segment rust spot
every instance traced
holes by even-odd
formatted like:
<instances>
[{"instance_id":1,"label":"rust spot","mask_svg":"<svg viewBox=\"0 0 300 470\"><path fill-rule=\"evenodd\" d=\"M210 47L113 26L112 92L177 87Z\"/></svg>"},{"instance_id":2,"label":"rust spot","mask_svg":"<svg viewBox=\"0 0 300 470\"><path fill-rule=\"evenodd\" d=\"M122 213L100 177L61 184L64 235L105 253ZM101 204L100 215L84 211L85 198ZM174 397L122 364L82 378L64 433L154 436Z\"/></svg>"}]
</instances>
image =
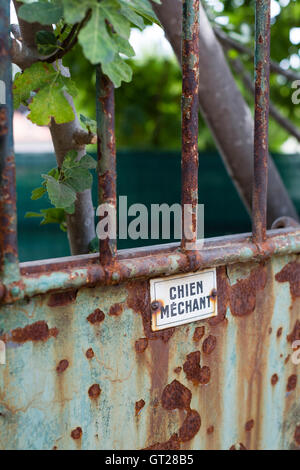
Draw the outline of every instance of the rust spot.
<instances>
[{"instance_id":1,"label":"rust spot","mask_svg":"<svg viewBox=\"0 0 300 470\"><path fill-rule=\"evenodd\" d=\"M101 392L101 389L99 385L98 384L94 384L90 386L88 390L88 394L91 399L96 399L100 396Z\"/></svg>"},{"instance_id":2,"label":"rust spot","mask_svg":"<svg viewBox=\"0 0 300 470\"><path fill-rule=\"evenodd\" d=\"M181 372L182 368L182 367L179 366L175 368L174 371L177 375L178 374Z\"/></svg>"},{"instance_id":3,"label":"rust spot","mask_svg":"<svg viewBox=\"0 0 300 470\"><path fill-rule=\"evenodd\" d=\"M264 266L259 266L252 270L248 278L242 279L237 281L234 285L230 287L230 306L232 315L239 316L243 316L251 314L255 309L256 303L256 299L257 291L261 290L265 287L267 279L266 271Z\"/></svg>"},{"instance_id":4,"label":"rust spot","mask_svg":"<svg viewBox=\"0 0 300 470\"><path fill-rule=\"evenodd\" d=\"M209 435L213 433L214 431L214 426L212 425L208 427L207 430L207 434Z\"/></svg>"},{"instance_id":5,"label":"rust spot","mask_svg":"<svg viewBox=\"0 0 300 470\"><path fill-rule=\"evenodd\" d=\"M217 275L218 297L218 312L217 316L213 317L208 320L209 325L215 326L224 321L226 317L226 313L228 300L228 280L225 266L217 267Z\"/></svg>"},{"instance_id":6,"label":"rust spot","mask_svg":"<svg viewBox=\"0 0 300 470\"><path fill-rule=\"evenodd\" d=\"M87 359L92 359L94 356L94 352L92 348L90 348L86 351L86 355Z\"/></svg>"},{"instance_id":7,"label":"rust spot","mask_svg":"<svg viewBox=\"0 0 300 470\"><path fill-rule=\"evenodd\" d=\"M288 355L285 359L284 364L285 362L285 366L289 361L290 359L290 355Z\"/></svg>"},{"instance_id":8,"label":"rust spot","mask_svg":"<svg viewBox=\"0 0 300 470\"><path fill-rule=\"evenodd\" d=\"M209 319L208 322L212 327L223 321L226 317L226 310L229 305L232 315L237 316L245 316L251 314L255 309L257 292L264 289L267 281L267 276L265 266L262 264L253 269L248 277L239 280L231 286L227 276L226 267L221 267L217 269L218 297L218 316Z\"/></svg>"},{"instance_id":9,"label":"rust spot","mask_svg":"<svg viewBox=\"0 0 300 470\"><path fill-rule=\"evenodd\" d=\"M92 324L96 324L101 322L104 320L105 316L104 312L98 308L86 318Z\"/></svg>"},{"instance_id":10,"label":"rust spot","mask_svg":"<svg viewBox=\"0 0 300 470\"><path fill-rule=\"evenodd\" d=\"M56 370L58 373L62 373L67 369L69 365L69 361L66 359L62 359L64 360L61 360L58 364L56 368Z\"/></svg>"},{"instance_id":11,"label":"rust spot","mask_svg":"<svg viewBox=\"0 0 300 470\"><path fill-rule=\"evenodd\" d=\"M272 332L272 327L269 327L268 332L269 336Z\"/></svg>"},{"instance_id":12,"label":"rust spot","mask_svg":"<svg viewBox=\"0 0 300 470\"><path fill-rule=\"evenodd\" d=\"M142 450L179 450L180 448L180 442L177 434L173 434L169 440L163 443L160 443L158 442Z\"/></svg>"},{"instance_id":13,"label":"rust spot","mask_svg":"<svg viewBox=\"0 0 300 470\"><path fill-rule=\"evenodd\" d=\"M138 401L135 404L135 414L138 415L143 407L145 406L145 401L142 399Z\"/></svg>"},{"instance_id":14,"label":"rust spot","mask_svg":"<svg viewBox=\"0 0 300 470\"><path fill-rule=\"evenodd\" d=\"M248 421L247 421L245 425L245 429L247 432L251 431L254 426L254 420L252 419Z\"/></svg>"},{"instance_id":15,"label":"rust spot","mask_svg":"<svg viewBox=\"0 0 300 470\"><path fill-rule=\"evenodd\" d=\"M137 353L142 353L147 349L148 345L148 339L146 338L141 338L136 341L135 342L135 349Z\"/></svg>"},{"instance_id":16,"label":"rust spot","mask_svg":"<svg viewBox=\"0 0 300 470\"><path fill-rule=\"evenodd\" d=\"M81 438L82 436L82 428L80 427L79 427L75 428L75 429L71 431L71 437L75 440L77 440Z\"/></svg>"},{"instance_id":17,"label":"rust spot","mask_svg":"<svg viewBox=\"0 0 300 470\"><path fill-rule=\"evenodd\" d=\"M160 331L153 332L151 328L151 318L150 295L148 285L148 281L136 281L127 283L127 289L128 293L127 304L129 308L130 308L142 316L143 326L145 335L149 340L153 340L160 339L166 344L173 335L175 331L175 328L170 328Z\"/></svg>"},{"instance_id":18,"label":"rust spot","mask_svg":"<svg viewBox=\"0 0 300 470\"><path fill-rule=\"evenodd\" d=\"M287 390L288 392L292 391L296 388L297 384L297 376L295 373L288 378L287 386Z\"/></svg>"},{"instance_id":19,"label":"rust spot","mask_svg":"<svg viewBox=\"0 0 300 470\"><path fill-rule=\"evenodd\" d=\"M50 295L47 306L52 307L64 306L70 303L73 303L76 299L78 291L73 289L65 292L59 293L54 293Z\"/></svg>"},{"instance_id":20,"label":"rust spot","mask_svg":"<svg viewBox=\"0 0 300 470\"><path fill-rule=\"evenodd\" d=\"M279 379L278 375L276 373L274 374L273 374L271 378L271 382L272 386L275 386L277 383Z\"/></svg>"},{"instance_id":21,"label":"rust spot","mask_svg":"<svg viewBox=\"0 0 300 470\"><path fill-rule=\"evenodd\" d=\"M300 340L300 320L297 320L295 324L292 332L288 335L287 336L287 341L291 343L292 343L297 340Z\"/></svg>"},{"instance_id":22,"label":"rust spot","mask_svg":"<svg viewBox=\"0 0 300 470\"><path fill-rule=\"evenodd\" d=\"M202 347L202 349L203 353L207 354L211 354L214 349L215 349L217 342L216 336L210 335L204 340Z\"/></svg>"},{"instance_id":23,"label":"rust spot","mask_svg":"<svg viewBox=\"0 0 300 470\"><path fill-rule=\"evenodd\" d=\"M182 425L179 430L179 438L182 442L186 442L192 439L198 432L201 426L201 419L199 413L195 410L190 410L187 415Z\"/></svg>"},{"instance_id":24,"label":"rust spot","mask_svg":"<svg viewBox=\"0 0 300 470\"><path fill-rule=\"evenodd\" d=\"M300 425L298 425L295 430L294 437L294 439L298 446L300 446Z\"/></svg>"},{"instance_id":25,"label":"rust spot","mask_svg":"<svg viewBox=\"0 0 300 470\"><path fill-rule=\"evenodd\" d=\"M295 261L288 263L280 272L275 275L275 279L279 282L289 282L290 286L290 291L291 295L293 298L298 297L300 296L300 263L299 263Z\"/></svg>"},{"instance_id":26,"label":"rust spot","mask_svg":"<svg viewBox=\"0 0 300 470\"><path fill-rule=\"evenodd\" d=\"M109 311L109 315L114 316L120 316L123 311L123 304L119 303L117 303L111 306Z\"/></svg>"},{"instance_id":27,"label":"rust spot","mask_svg":"<svg viewBox=\"0 0 300 470\"><path fill-rule=\"evenodd\" d=\"M205 384L209 383L210 379L210 371L209 367L205 366L201 367L200 364L200 351L196 351L191 353L186 356L186 361L183 366L183 369L186 375L187 379L192 381L197 384Z\"/></svg>"},{"instance_id":28,"label":"rust spot","mask_svg":"<svg viewBox=\"0 0 300 470\"><path fill-rule=\"evenodd\" d=\"M237 449L236 446L236 445L231 446L229 450L246 450L248 449L241 443L238 444L239 448Z\"/></svg>"},{"instance_id":29,"label":"rust spot","mask_svg":"<svg viewBox=\"0 0 300 470\"><path fill-rule=\"evenodd\" d=\"M38 321L38 322L28 325L23 328L17 328L11 331L10 334L4 334L0 339L7 343L9 341L17 343L24 343L28 341L45 341L52 337L56 338L58 334L58 329L56 328L49 329L48 324L44 321Z\"/></svg>"},{"instance_id":30,"label":"rust spot","mask_svg":"<svg viewBox=\"0 0 300 470\"><path fill-rule=\"evenodd\" d=\"M278 328L276 336L277 336L277 338L281 337L283 329L281 326L280 328Z\"/></svg>"},{"instance_id":31,"label":"rust spot","mask_svg":"<svg viewBox=\"0 0 300 470\"><path fill-rule=\"evenodd\" d=\"M163 392L161 400L163 408L168 410L181 409L189 409L192 396L192 394L190 390L175 379L175 380L166 386Z\"/></svg>"},{"instance_id":32,"label":"rust spot","mask_svg":"<svg viewBox=\"0 0 300 470\"><path fill-rule=\"evenodd\" d=\"M205 333L205 327L203 326L199 327L196 327L194 332L193 339L194 342L197 342L201 340Z\"/></svg>"}]
</instances>

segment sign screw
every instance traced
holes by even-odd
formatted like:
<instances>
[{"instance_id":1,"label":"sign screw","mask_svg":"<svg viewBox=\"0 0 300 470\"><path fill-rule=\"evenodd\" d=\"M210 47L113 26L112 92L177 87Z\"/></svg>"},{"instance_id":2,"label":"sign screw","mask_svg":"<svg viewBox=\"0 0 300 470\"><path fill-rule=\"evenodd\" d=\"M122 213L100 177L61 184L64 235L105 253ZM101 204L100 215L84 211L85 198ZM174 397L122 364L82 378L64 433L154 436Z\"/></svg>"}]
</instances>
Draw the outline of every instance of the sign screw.
<instances>
[{"instance_id":1,"label":"sign screw","mask_svg":"<svg viewBox=\"0 0 300 470\"><path fill-rule=\"evenodd\" d=\"M217 298L217 290L215 289L213 289L211 293L211 297L215 298L216 296Z\"/></svg>"},{"instance_id":2,"label":"sign screw","mask_svg":"<svg viewBox=\"0 0 300 470\"><path fill-rule=\"evenodd\" d=\"M158 310L160 305L158 301L153 301L151 304L151 309L155 311Z\"/></svg>"}]
</instances>

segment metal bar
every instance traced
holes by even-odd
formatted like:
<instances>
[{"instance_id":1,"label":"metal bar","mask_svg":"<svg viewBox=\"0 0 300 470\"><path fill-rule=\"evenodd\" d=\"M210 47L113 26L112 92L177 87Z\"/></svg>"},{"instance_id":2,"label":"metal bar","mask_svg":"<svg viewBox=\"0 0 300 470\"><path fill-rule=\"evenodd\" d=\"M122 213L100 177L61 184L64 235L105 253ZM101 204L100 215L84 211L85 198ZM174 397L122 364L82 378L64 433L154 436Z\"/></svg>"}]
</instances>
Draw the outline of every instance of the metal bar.
<instances>
[{"instance_id":1,"label":"metal bar","mask_svg":"<svg viewBox=\"0 0 300 470\"><path fill-rule=\"evenodd\" d=\"M196 253L190 252L183 253L178 243L177 249L172 245L167 252L162 251L166 246L154 247L141 257L136 249L136 257L127 257L127 249L113 266L103 266L98 263L94 255L80 264L77 257L68 263L66 260L54 262L50 260L40 261L40 265L27 263L21 265L22 277L18 284L6 285L6 291L2 303L11 303L19 299L55 291L60 291L100 285L116 284L128 280L140 278L152 278L163 275L170 275L185 272L191 272L209 267L222 266L242 262L263 260L275 255L283 255L300 252L300 230L292 229L268 231L268 239L263 245L263 249L252 242L251 234L238 235L224 238L220 237L210 241L205 241L203 248ZM13 294L17 286L20 292L19 297Z\"/></svg>"},{"instance_id":2,"label":"metal bar","mask_svg":"<svg viewBox=\"0 0 300 470\"><path fill-rule=\"evenodd\" d=\"M270 0L256 0L256 20L255 43L255 117L254 140L254 170L253 193L253 213L252 217L253 231L253 239L254 243L261 243L266 239L267 191L268 167L268 131L269 109L269 81L270 59Z\"/></svg>"},{"instance_id":3,"label":"metal bar","mask_svg":"<svg viewBox=\"0 0 300 470\"><path fill-rule=\"evenodd\" d=\"M114 124L114 86L110 79L102 73L100 65L97 69L97 118L98 140L98 163L99 161L98 176L99 206L105 203L107 210L104 218L109 222L109 226L116 229L117 217L116 213L117 207L116 178L116 148ZM117 246L116 235L108 234L106 239L99 240L100 263L104 265L108 265L115 259L117 251ZM104 215L102 217L103 221Z\"/></svg>"},{"instance_id":4,"label":"metal bar","mask_svg":"<svg viewBox=\"0 0 300 470\"><path fill-rule=\"evenodd\" d=\"M198 116L199 72L199 0L183 0L182 43L182 162L181 166L182 184L182 193L181 197L182 205L182 249L185 250L193 247L197 239L197 215L198 193ZM187 225L186 218L188 212L190 213L189 222Z\"/></svg>"},{"instance_id":5,"label":"metal bar","mask_svg":"<svg viewBox=\"0 0 300 470\"><path fill-rule=\"evenodd\" d=\"M10 2L6 0L0 0L0 278L4 283L16 281L20 278L18 259L17 240L16 192L15 171L15 164L13 148L13 129L12 120L13 116L12 93L12 71L10 50L11 46L10 33Z\"/></svg>"}]
</instances>

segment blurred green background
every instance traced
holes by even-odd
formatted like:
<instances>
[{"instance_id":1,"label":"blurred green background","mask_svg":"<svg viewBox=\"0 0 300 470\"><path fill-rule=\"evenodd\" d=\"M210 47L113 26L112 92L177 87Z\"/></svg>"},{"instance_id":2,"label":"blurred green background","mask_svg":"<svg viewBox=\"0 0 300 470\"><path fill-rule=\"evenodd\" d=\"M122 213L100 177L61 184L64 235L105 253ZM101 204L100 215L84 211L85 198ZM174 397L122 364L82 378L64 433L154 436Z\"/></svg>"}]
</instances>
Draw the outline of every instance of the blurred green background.
<instances>
[{"instance_id":1,"label":"blurred green background","mask_svg":"<svg viewBox=\"0 0 300 470\"><path fill-rule=\"evenodd\" d=\"M51 154L44 154L38 155L16 154L17 174L18 235L20 256L21 261L66 256L70 254L66 234L62 232L57 224L39 225L40 219L24 217L26 212L39 210L51 206L46 196L36 202L30 199L31 191L40 184L40 175L55 165L55 157ZM147 207L150 214L150 203L166 203L170 205L180 201L180 151L119 151L117 161L118 179L117 183L118 195L128 195L128 206L134 203L144 203ZM251 228L250 219L224 167L220 157L217 153L199 153L199 203L205 204L205 237L209 237L234 233L248 232ZM299 183L300 161L300 155L274 155L275 162L288 188L290 194L300 213L300 187ZM118 240L118 248L129 248L165 242L167 240ZM93 199L95 207L97 202L96 178L94 178Z\"/></svg>"},{"instance_id":2,"label":"blurred green background","mask_svg":"<svg viewBox=\"0 0 300 470\"><path fill-rule=\"evenodd\" d=\"M136 202L146 204L149 209L151 203L171 203L180 202L181 91L181 71L170 48L168 53L164 42L158 43L155 39L163 34L158 26L149 26L143 33L133 30L132 35L134 47L143 43L135 58L129 61L133 69L133 79L131 83L124 83L116 91L116 134L118 150L118 195L128 195L128 205ZM199 202L205 204L205 237L250 231L250 219L240 200L217 152L213 139L201 116L199 126ZM40 175L56 165L53 154L17 154L17 184L20 257L22 261L69 255L67 236L54 224L39 226L40 219L24 219L25 213L51 207L46 195L39 201L30 201L31 190L39 186L41 181ZM271 57L284 68L300 72L300 0L272 0ZM202 2L213 27L220 28L233 39L254 51L254 18L255 0L207 0ZM270 117L270 149L274 156L275 161L300 214L300 159L299 144ZM95 119L95 70L84 57L78 44L64 59L78 88L78 94L75 100L76 110L92 119ZM290 82L284 77L271 73L271 99L284 116L298 126L300 121L300 107L293 104L291 98L293 92ZM228 53L231 58L240 58L247 72L253 77L253 59L246 54L239 54L232 48ZM158 240L120 240L118 248L123 248L158 243ZM253 96L243 84L239 76L233 71L240 90L253 112ZM95 181L92 196L96 207L97 200ZM89 147L89 152L95 152L95 147Z\"/></svg>"}]
</instances>

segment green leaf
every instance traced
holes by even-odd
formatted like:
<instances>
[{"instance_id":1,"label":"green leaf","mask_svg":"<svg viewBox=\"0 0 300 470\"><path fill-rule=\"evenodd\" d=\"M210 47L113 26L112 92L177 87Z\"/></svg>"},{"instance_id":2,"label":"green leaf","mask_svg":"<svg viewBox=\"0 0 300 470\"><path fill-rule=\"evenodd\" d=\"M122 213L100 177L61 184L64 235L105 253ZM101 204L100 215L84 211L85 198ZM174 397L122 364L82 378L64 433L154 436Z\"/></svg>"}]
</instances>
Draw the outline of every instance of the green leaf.
<instances>
[{"instance_id":1,"label":"green leaf","mask_svg":"<svg viewBox=\"0 0 300 470\"><path fill-rule=\"evenodd\" d=\"M54 33L50 31L46 31L42 30L43 31L38 31L36 34L36 41L38 49L38 52L42 55L49 55L54 53L57 49L57 39Z\"/></svg>"},{"instance_id":2,"label":"green leaf","mask_svg":"<svg viewBox=\"0 0 300 470\"><path fill-rule=\"evenodd\" d=\"M102 0L99 4L101 10L103 15L112 26L116 33L122 37L128 40L130 33L130 23L125 17L120 14L120 5L118 1L114 0Z\"/></svg>"},{"instance_id":3,"label":"green leaf","mask_svg":"<svg viewBox=\"0 0 300 470\"><path fill-rule=\"evenodd\" d=\"M128 64L116 53L114 61L107 64L102 64L102 69L104 74L108 75L114 84L116 88L120 86L122 80L126 82L130 82L132 78L132 70Z\"/></svg>"},{"instance_id":4,"label":"green leaf","mask_svg":"<svg viewBox=\"0 0 300 470\"><path fill-rule=\"evenodd\" d=\"M76 193L73 188L63 183L58 181L52 177L48 175L42 175L46 182L47 189L49 197L51 202L56 208L60 208L64 209L69 207L75 202L76 198Z\"/></svg>"},{"instance_id":5,"label":"green leaf","mask_svg":"<svg viewBox=\"0 0 300 470\"><path fill-rule=\"evenodd\" d=\"M63 4L64 12L64 17L67 23L69 23L74 24L79 22L82 21L86 14L86 12L95 2L92 0L64 0Z\"/></svg>"},{"instance_id":6,"label":"green leaf","mask_svg":"<svg viewBox=\"0 0 300 470\"><path fill-rule=\"evenodd\" d=\"M47 191L45 187L41 187L34 189L32 192L31 199L34 200L40 199Z\"/></svg>"},{"instance_id":7,"label":"green leaf","mask_svg":"<svg viewBox=\"0 0 300 470\"><path fill-rule=\"evenodd\" d=\"M65 175L65 184L69 186L76 192L81 192L85 190L90 188L92 184L92 176L90 172L86 168L82 167L77 167L66 170L64 173ZM66 205L63 207L67 207Z\"/></svg>"},{"instance_id":8,"label":"green leaf","mask_svg":"<svg viewBox=\"0 0 300 470\"><path fill-rule=\"evenodd\" d=\"M95 253L99 251L99 239L96 237L92 239L88 246L89 252L90 253Z\"/></svg>"},{"instance_id":9,"label":"green leaf","mask_svg":"<svg viewBox=\"0 0 300 470\"><path fill-rule=\"evenodd\" d=\"M81 158L79 162L79 163L82 168L91 169L96 169L97 165L97 163L95 159L91 156L87 154Z\"/></svg>"},{"instance_id":10,"label":"green leaf","mask_svg":"<svg viewBox=\"0 0 300 470\"><path fill-rule=\"evenodd\" d=\"M34 212L28 212L25 214L25 218L35 217L37 218L41 218L43 219L40 224L43 225L51 223L56 223L60 224L60 228L64 231L66 231L66 214L64 209L52 208L49 208L45 209L41 209L40 213Z\"/></svg>"},{"instance_id":11,"label":"green leaf","mask_svg":"<svg viewBox=\"0 0 300 470\"><path fill-rule=\"evenodd\" d=\"M114 33L113 35L112 33L112 38L116 46L116 52L119 52L124 54L129 57L131 57L135 56L135 52L131 45L130 45L129 41Z\"/></svg>"},{"instance_id":12,"label":"green leaf","mask_svg":"<svg viewBox=\"0 0 300 470\"><path fill-rule=\"evenodd\" d=\"M26 212L25 214L25 218L29 218L34 217L39 218L43 217L43 214L35 212Z\"/></svg>"},{"instance_id":13,"label":"green leaf","mask_svg":"<svg viewBox=\"0 0 300 470\"><path fill-rule=\"evenodd\" d=\"M97 125L96 121L91 119L87 117L82 114L80 114L80 119L81 123L85 126L88 131L93 133L96 134L97 130Z\"/></svg>"},{"instance_id":14,"label":"green leaf","mask_svg":"<svg viewBox=\"0 0 300 470\"><path fill-rule=\"evenodd\" d=\"M126 0L119 0L121 5L121 12L132 24L136 26L140 29L143 30L145 27L145 25L142 17L136 13L134 9L133 9L128 5Z\"/></svg>"},{"instance_id":15,"label":"green leaf","mask_svg":"<svg viewBox=\"0 0 300 470\"><path fill-rule=\"evenodd\" d=\"M75 211L75 204L73 203L72 205L64 209L66 213L71 214L73 214Z\"/></svg>"},{"instance_id":16,"label":"green leaf","mask_svg":"<svg viewBox=\"0 0 300 470\"><path fill-rule=\"evenodd\" d=\"M138 14L142 16L148 20L149 21L158 24L160 27L161 25L155 13L152 8L151 3L147 0L121 0L123 4L125 4L131 9ZM156 3L160 3L158 2L156 1Z\"/></svg>"},{"instance_id":17,"label":"green leaf","mask_svg":"<svg viewBox=\"0 0 300 470\"><path fill-rule=\"evenodd\" d=\"M27 117L33 122L39 125L49 125L52 116L58 125L64 123L74 120L74 112L63 93L67 91L70 95L75 96L77 91L74 83L69 77L65 77L61 75L60 71L55 70L53 66L47 63L37 62L27 69L22 73L16 75L13 88L14 94L14 105L16 109L22 104L27 105L28 100L32 97L33 91L37 91L29 105L31 112Z\"/></svg>"},{"instance_id":18,"label":"green leaf","mask_svg":"<svg viewBox=\"0 0 300 470\"><path fill-rule=\"evenodd\" d=\"M56 85L39 91L30 104L29 108L31 112L27 117L34 123L41 126L45 126L49 124L52 116L54 118L57 124L61 124L72 121L74 118L74 111L63 94L61 89Z\"/></svg>"},{"instance_id":19,"label":"green leaf","mask_svg":"<svg viewBox=\"0 0 300 470\"><path fill-rule=\"evenodd\" d=\"M41 1L23 5L18 9L18 14L20 18L30 23L38 22L39 24L49 25L57 23L63 15L63 9L60 3L58 2L51 3L47 2L39 2Z\"/></svg>"},{"instance_id":20,"label":"green leaf","mask_svg":"<svg viewBox=\"0 0 300 470\"><path fill-rule=\"evenodd\" d=\"M113 60L115 52L115 46L108 32L104 16L99 4L96 4L93 9L91 18L79 34L78 39L83 49L85 56L89 59L92 64L105 63Z\"/></svg>"},{"instance_id":21,"label":"green leaf","mask_svg":"<svg viewBox=\"0 0 300 470\"><path fill-rule=\"evenodd\" d=\"M79 153L75 150L71 150L65 155L62 166L62 170L69 169L80 165L78 161L76 161L78 154Z\"/></svg>"}]
</instances>

